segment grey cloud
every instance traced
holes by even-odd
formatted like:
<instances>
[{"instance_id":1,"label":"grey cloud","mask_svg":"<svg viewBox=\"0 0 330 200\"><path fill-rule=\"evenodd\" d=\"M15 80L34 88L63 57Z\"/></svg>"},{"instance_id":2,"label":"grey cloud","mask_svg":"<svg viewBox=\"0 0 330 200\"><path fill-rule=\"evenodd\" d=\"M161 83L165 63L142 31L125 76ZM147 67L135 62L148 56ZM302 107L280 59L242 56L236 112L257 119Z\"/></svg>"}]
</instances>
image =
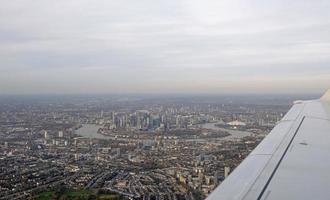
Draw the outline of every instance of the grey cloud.
<instances>
[{"instance_id":1,"label":"grey cloud","mask_svg":"<svg viewBox=\"0 0 330 200\"><path fill-rule=\"evenodd\" d=\"M245 91L247 86L251 91L263 92L257 85L263 83L275 92L296 90L299 84L290 84L290 76L293 83L301 83L301 87L309 88L308 92L319 92L330 86L329 72L330 56L330 17L328 1L261 1L238 1L234 0L214 1L185 0L155 1L150 0L136 1L97 1L79 0L54 1L38 0L24 1L13 0L9 1L1 1L0 14L0 73L0 93L48 93L52 91L67 93L108 93L121 91L162 92L171 92L174 87L175 92L202 92L206 91L215 93L232 91L236 92ZM316 80L322 75L316 88L307 87L311 80ZM241 80L251 82L250 86L243 85Z\"/></svg>"}]
</instances>

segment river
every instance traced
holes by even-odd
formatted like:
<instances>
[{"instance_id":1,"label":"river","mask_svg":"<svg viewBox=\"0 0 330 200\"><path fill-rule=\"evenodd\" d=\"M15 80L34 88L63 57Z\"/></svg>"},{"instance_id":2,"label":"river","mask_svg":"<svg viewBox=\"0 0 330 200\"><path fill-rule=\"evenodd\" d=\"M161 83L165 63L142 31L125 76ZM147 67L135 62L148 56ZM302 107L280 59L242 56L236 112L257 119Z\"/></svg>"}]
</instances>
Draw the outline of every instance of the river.
<instances>
[{"instance_id":1,"label":"river","mask_svg":"<svg viewBox=\"0 0 330 200\"><path fill-rule=\"evenodd\" d=\"M238 139L246 136L250 136L252 134L251 132L235 130L222 128L215 126L218 123L207 123L200 126L203 127L201 128L216 130L221 130L230 133L230 135L225 137L220 138L212 139L211 140L230 140ZM111 136L107 136L97 133L98 129L102 127L103 126L98 125L88 124L83 124L82 127L77 130L76 129L76 134L87 138L106 139L115 139L115 138ZM209 139L187 139L187 141L205 142L210 141ZM131 139L123 138L116 138L119 140L129 140Z\"/></svg>"},{"instance_id":2,"label":"river","mask_svg":"<svg viewBox=\"0 0 330 200\"><path fill-rule=\"evenodd\" d=\"M207 123L202 125L202 128L208 129L217 130L225 131L231 134L231 135L221 138L217 139L220 140L230 140L242 138L248 136L249 136L253 133L247 131L243 131L230 129L221 128L216 126L217 123Z\"/></svg>"},{"instance_id":3,"label":"river","mask_svg":"<svg viewBox=\"0 0 330 200\"><path fill-rule=\"evenodd\" d=\"M102 127L103 126L91 124L82 124L82 127L77 130L76 131L75 133L81 136L89 138L104 139L111 139L111 137L105 136L101 134L97 133L98 129Z\"/></svg>"}]
</instances>

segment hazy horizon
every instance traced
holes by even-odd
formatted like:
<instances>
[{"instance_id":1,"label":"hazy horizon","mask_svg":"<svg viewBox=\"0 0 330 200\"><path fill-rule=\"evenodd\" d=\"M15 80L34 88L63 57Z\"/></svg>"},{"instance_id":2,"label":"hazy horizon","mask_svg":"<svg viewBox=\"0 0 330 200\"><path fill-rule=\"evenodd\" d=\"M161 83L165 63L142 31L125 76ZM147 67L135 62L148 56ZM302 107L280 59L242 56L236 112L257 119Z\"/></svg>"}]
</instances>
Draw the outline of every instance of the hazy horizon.
<instances>
[{"instance_id":1,"label":"hazy horizon","mask_svg":"<svg viewBox=\"0 0 330 200\"><path fill-rule=\"evenodd\" d=\"M242 92L238 93L232 92L234 93L178 93L180 92L174 93L168 93L160 92L158 93L31 93L25 94L21 93L13 94L0 94L0 98L3 97L33 97L31 98L40 97L65 97L63 98L70 97L102 97L130 97L147 98L151 97L160 98L170 98L175 97L182 98L197 97L195 98L208 97L212 98L223 97L232 97L237 98L235 97L262 98L269 98L273 97L278 98L304 98L302 99L293 99L296 100L310 100L319 98L325 93L317 93L319 92L311 93L250 93L246 92L246 93Z\"/></svg>"},{"instance_id":2,"label":"hazy horizon","mask_svg":"<svg viewBox=\"0 0 330 200\"><path fill-rule=\"evenodd\" d=\"M217 94L323 94L330 86L330 2L323 0L309 1L303 0L283 1L248 1L238 0L213 1L181 0L153 1L149 0L135 1L130 0L118 1L63 0L59 1L40 0L12 1L1 1L0 12L0 95L35 94Z\"/></svg>"}]
</instances>

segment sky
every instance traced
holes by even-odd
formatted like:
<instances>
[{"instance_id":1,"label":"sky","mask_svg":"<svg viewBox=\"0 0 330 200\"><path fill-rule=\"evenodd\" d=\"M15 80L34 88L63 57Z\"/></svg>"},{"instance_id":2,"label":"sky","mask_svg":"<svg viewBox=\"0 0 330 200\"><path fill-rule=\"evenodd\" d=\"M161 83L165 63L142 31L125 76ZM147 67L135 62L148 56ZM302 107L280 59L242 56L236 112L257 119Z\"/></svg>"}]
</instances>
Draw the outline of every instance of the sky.
<instances>
[{"instance_id":1,"label":"sky","mask_svg":"<svg viewBox=\"0 0 330 200\"><path fill-rule=\"evenodd\" d=\"M321 93L330 87L330 1L325 0L161 0L43 0L0 0L0 94L62 94L81 93L85 94L104 93L210 93L214 94L235 93Z\"/></svg>"}]
</instances>

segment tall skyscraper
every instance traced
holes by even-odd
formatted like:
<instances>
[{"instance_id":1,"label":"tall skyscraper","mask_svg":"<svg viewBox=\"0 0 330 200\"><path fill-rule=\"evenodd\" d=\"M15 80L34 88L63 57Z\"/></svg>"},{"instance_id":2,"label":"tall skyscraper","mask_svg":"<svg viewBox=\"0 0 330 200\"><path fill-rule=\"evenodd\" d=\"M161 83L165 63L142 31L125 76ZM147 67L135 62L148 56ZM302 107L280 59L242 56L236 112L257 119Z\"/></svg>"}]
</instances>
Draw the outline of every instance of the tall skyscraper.
<instances>
[{"instance_id":1,"label":"tall skyscraper","mask_svg":"<svg viewBox=\"0 0 330 200\"><path fill-rule=\"evenodd\" d=\"M63 131L59 131L58 133L58 137L62 138L64 135Z\"/></svg>"},{"instance_id":2,"label":"tall skyscraper","mask_svg":"<svg viewBox=\"0 0 330 200\"><path fill-rule=\"evenodd\" d=\"M224 166L224 176L226 179L229 175L230 171L230 167L226 166L225 168Z\"/></svg>"}]
</instances>

